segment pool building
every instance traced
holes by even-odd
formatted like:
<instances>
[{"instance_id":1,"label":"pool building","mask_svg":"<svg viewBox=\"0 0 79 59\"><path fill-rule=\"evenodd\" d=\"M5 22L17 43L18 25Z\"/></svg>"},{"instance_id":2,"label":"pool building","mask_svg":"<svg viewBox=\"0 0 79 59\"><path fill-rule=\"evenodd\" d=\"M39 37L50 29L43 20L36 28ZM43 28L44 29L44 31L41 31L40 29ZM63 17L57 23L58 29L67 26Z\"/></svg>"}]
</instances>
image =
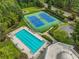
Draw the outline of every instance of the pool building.
<instances>
[{"instance_id":1,"label":"pool building","mask_svg":"<svg viewBox=\"0 0 79 59\"><path fill-rule=\"evenodd\" d=\"M42 53L40 52L44 50L44 47L45 49L48 45L48 42L44 40L46 39L43 38L38 34L26 27L22 27L20 28L19 28L12 32L7 35L11 38L11 39L13 43L14 43L16 47L20 49L20 50L28 55L29 59L32 58L38 58L36 57L40 55L38 54Z\"/></svg>"},{"instance_id":2,"label":"pool building","mask_svg":"<svg viewBox=\"0 0 79 59\"><path fill-rule=\"evenodd\" d=\"M47 30L53 26L60 24L61 22L56 18L43 11L39 11L41 12L38 12L30 14L24 16L25 19L23 20L27 23L29 23L29 26L35 30L39 32L43 32Z\"/></svg>"}]
</instances>

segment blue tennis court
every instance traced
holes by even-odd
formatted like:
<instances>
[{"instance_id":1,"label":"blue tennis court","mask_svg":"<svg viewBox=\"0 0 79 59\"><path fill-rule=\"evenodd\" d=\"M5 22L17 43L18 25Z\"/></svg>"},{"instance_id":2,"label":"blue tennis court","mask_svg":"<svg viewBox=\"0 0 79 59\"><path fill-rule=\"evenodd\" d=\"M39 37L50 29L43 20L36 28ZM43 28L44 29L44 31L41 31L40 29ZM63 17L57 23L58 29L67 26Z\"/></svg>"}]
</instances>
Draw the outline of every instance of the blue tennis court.
<instances>
[{"instance_id":1,"label":"blue tennis court","mask_svg":"<svg viewBox=\"0 0 79 59\"><path fill-rule=\"evenodd\" d=\"M28 18L32 24L36 27L40 27L41 26L45 24L40 20L40 19L35 16L29 16Z\"/></svg>"},{"instance_id":2,"label":"blue tennis court","mask_svg":"<svg viewBox=\"0 0 79 59\"><path fill-rule=\"evenodd\" d=\"M33 54L39 50L45 42L46 41L43 41L36 37L26 30L24 29L21 30L15 34L18 39L19 37L19 40L21 40L23 44L24 44L30 49Z\"/></svg>"},{"instance_id":3,"label":"blue tennis court","mask_svg":"<svg viewBox=\"0 0 79 59\"><path fill-rule=\"evenodd\" d=\"M45 19L43 20L46 20L48 22L52 22L56 20L56 19L47 14L43 12L44 13L40 13L39 16L43 18Z\"/></svg>"},{"instance_id":4,"label":"blue tennis court","mask_svg":"<svg viewBox=\"0 0 79 59\"><path fill-rule=\"evenodd\" d=\"M43 11L39 11L41 12L32 13L34 14L29 14L24 16L26 23L27 21L30 25L30 27L31 27L35 30L41 32L43 32L47 30L53 26L57 25L61 23L61 21L60 21L56 18L53 16L52 16L49 14Z\"/></svg>"}]
</instances>

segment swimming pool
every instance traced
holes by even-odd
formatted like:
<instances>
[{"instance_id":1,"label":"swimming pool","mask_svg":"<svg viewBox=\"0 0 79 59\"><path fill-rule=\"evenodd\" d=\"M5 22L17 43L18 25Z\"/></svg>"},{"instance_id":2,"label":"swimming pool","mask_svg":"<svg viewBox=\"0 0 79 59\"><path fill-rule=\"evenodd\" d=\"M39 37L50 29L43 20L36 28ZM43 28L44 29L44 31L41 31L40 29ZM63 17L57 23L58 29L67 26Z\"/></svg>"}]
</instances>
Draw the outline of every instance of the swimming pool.
<instances>
[{"instance_id":1,"label":"swimming pool","mask_svg":"<svg viewBox=\"0 0 79 59\"><path fill-rule=\"evenodd\" d=\"M24 29L21 30L14 35L17 37L21 42L22 40L22 43L26 45L31 51L33 54L37 52L42 46L45 42L36 37L26 30Z\"/></svg>"}]
</instances>

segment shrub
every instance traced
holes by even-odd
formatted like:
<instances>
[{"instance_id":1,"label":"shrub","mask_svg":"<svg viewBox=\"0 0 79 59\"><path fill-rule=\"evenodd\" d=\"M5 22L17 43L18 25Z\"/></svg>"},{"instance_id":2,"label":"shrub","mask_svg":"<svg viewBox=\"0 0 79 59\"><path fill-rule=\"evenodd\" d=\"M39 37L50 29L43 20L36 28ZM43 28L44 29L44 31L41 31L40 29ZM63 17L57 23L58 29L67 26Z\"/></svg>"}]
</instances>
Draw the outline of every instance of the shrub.
<instances>
[{"instance_id":1,"label":"shrub","mask_svg":"<svg viewBox=\"0 0 79 59\"><path fill-rule=\"evenodd\" d=\"M51 43L52 43L52 39L46 35L42 35L42 37L46 38L45 39Z\"/></svg>"},{"instance_id":2,"label":"shrub","mask_svg":"<svg viewBox=\"0 0 79 59\"><path fill-rule=\"evenodd\" d=\"M62 42L68 44L72 44L73 42L69 37L67 32L66 32L62 30L56 30L52 32L51 33L51 34L57 41Z\"/></svg>"},{"instance_id":3,"label":"shrub","mask_svg":"<svg viewBox=\"0 0 79 59\"><path fill-rule=\"evenodd\" d=\"M45 11L46 12L60 20L60 21L64 21L65 16L64 18L63 13L63 12L57 10L55 11L47 9L43 11Z\"/></svg>"},{"instance_id":4,"label":"shrub","mask_svg":"<svg viewBox=\"0 0 79 59\"><path fill-rule=\"evenodd\" d=\"M68 17L68 20L73 21L75 21L76 17L76 14L74 13L72 13L72 15Z\"/></svg>"},{"instance_id":5,"label":"shrub","mask_svg":"<svg viewBox=\"0 0 79 59\"><path fill-rule=\"evenodd\" d=\"M13 43L8 39L6 41L2 42L0 42L0 59L14 59L19 58L17 57L21 54L20 51L13 45L15 44L11 44Z\"/></svg>"},{"instance_id":6,"label":"shrub","mask_svg":"<svg viewBox=\"0 0 79 59\"><path fill-rule=\"evenodd\" d=\"M21 54L18 59L28 59L28 57L25 53L21 53Z\"/></svg>"},{"instance_id":7,"label":"shrub","mask_svg":"<svg viewBox=\"0 0 79 59\"><path fill-rule=\"evenodd\" d=\"M59 27L60 26L57 25L53 26L53 28L51 30L50 29L48 33L52 35L54 35L51 33Z\"/></svg>"},{"instance_id":8,"label":"shrub","mask_svg":"<svg viewBox=\"0 0 79 59\"><path fill-rule=\"evenodd\" d=\"M44 7L44 5L39 1L35 4L39 7Z\"/></svg>"}]
</instances>

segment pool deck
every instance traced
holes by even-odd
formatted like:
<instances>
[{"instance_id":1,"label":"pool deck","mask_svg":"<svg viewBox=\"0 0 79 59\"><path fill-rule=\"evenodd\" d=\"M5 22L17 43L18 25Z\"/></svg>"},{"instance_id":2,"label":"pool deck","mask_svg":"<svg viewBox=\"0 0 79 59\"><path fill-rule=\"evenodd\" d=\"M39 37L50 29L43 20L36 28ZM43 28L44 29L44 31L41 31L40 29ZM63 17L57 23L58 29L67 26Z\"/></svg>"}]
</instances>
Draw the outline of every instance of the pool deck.
<instances>
[{"instance_id":1,"label":"pool deck","mask_svg":"<svg viewBox=\"0 0 79 59\"><path fill-rule=\"evenodd\" d=\"M36 59L36 58L40 55L41 51L45 51L43 50L48 47L49 43L42 37L37 33L31 30L25 26L21 27L17 29L12 32L11 32L8 34L7 34L9 38L10 36L11 40L18 49L22 52L26 54L27 54L29 59L32 58ZM41 40L44 40L45 42L43 46L34 54L31 53L30 49L19 40L15 35L15 34L21 30L24 29L31 33L33 35Z\"/></svg>"}]
</instances>

